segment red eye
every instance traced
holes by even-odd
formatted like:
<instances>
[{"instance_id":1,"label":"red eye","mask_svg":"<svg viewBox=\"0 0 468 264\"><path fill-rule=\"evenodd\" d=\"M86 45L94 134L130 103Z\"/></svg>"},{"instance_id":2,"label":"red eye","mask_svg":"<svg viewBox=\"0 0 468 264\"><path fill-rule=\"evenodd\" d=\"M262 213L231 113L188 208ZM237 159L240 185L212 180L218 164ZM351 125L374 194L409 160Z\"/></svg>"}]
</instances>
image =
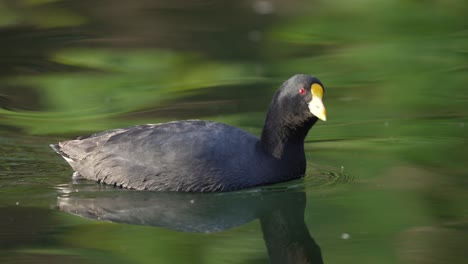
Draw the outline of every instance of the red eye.
<instances>
[{"instance_id":1,"label":"red eye","mask_svg":"<svg viewBox=\"0 0 468 264\"><path fill-rule=\"evenodd\" d=\"M299 90L299 94L302 95L303 95L307 92L306 91L304 88L300 88Z\"/></svg>"}]
</instances>

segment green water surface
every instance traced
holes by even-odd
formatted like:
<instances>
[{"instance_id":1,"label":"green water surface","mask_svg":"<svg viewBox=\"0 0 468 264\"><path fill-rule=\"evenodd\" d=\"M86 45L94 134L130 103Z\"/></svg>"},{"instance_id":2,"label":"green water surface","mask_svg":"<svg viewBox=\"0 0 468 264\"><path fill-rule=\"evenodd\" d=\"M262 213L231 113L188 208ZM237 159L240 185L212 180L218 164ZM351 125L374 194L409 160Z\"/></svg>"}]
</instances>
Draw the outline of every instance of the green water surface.
<instances>
[{"instance_id":1,"label":"green water surface","mask_svg":"<svg viewBox=\"0 0 468 264\"><path fill-rule=\"evenodd\" d=\"M218 1L30 0L0 1L0 263L322 263L416 263L465 263L467 258L468 231L468 147L468 2L463 0L335 1ZM192 194L136 193L87 182L73 182L70 167L47 146L51 143L112 128L185 119L205 119L228 123L259 136L271 97L282 82L297 72L317 76L324 83L328 122L317 122L306 139L308 169L304 179L274 186L224 194Z\"/></svg>"}]
</instances>

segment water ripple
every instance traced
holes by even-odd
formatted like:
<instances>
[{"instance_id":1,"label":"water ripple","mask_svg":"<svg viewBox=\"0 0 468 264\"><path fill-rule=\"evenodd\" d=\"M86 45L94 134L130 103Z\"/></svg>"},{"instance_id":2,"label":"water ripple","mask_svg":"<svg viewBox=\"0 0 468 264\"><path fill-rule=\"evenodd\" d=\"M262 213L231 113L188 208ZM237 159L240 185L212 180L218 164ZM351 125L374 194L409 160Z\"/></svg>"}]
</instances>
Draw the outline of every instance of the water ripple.
<instances>
[{"instance_id":1,"label":"water ripple","mask_svg":"<svg viewBox=\"0 0 468 264\"><path fill-rule=\"evenodd\" d=\"M342 166L338 166L322 164L308 162L308 169L306 175L304 179L304 186L306 189L315 188L340 184L345 184L353 181L354 179L353 175L346 171L346 169Z\"/></svg>"}]
</instances>

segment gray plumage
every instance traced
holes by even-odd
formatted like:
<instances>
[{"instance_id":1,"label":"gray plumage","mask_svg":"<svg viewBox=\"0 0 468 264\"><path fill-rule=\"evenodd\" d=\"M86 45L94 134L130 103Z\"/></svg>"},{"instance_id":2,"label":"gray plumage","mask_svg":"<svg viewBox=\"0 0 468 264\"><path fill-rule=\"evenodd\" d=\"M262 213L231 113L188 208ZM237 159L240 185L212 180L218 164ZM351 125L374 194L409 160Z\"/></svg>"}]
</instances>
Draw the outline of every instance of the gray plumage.
<instances>
[{"instance_id":1,"label":"gray plumage","mask_svg":"<svg viewBox=\"0 0 468 264\"><path fill-rule=\"evenodd\" d=\"M111 185L138 190L147 190L201 192L230 191L289 180L301 177L305 171L304 139L308 131L318 119L307 111L307 102L311 100L311 96L298 96L297 91L298 87L309 87L313 83L319 83L318 79L304 75L297 75L284 83L273 99L265 124L261 139L240 129L222 123L196 120L177 121L168 123L143 125L111 130L51 145L53 149L65 159L75 171L84 178Z\"/></svg>"}]
</instances>

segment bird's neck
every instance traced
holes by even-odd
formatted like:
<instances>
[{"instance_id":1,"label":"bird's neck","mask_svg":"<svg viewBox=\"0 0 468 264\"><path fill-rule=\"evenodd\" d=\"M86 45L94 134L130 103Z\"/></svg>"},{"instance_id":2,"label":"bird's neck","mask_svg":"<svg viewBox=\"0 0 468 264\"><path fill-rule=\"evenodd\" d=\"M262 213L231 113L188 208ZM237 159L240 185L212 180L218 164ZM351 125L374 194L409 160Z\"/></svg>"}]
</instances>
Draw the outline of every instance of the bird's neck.
<instances>
[{"instance_id":1,"label":"bird's neck","mask_svg":"<svg viewBox=\"0 0 468 264\"><path fill-rule=\"evenodd\" d=\"M306 121L300 122L295 121L293 118L289 119L285 117L278 119L281 115L274 113L275 109L271 109L268 113L262 133L260 142L265 151L277 159L284 159L287 157L297 157L297 155L304 155L304 141L310 128L314 125L317 120L318 119L314 117Z\"/></svg>"}]
</instances>

